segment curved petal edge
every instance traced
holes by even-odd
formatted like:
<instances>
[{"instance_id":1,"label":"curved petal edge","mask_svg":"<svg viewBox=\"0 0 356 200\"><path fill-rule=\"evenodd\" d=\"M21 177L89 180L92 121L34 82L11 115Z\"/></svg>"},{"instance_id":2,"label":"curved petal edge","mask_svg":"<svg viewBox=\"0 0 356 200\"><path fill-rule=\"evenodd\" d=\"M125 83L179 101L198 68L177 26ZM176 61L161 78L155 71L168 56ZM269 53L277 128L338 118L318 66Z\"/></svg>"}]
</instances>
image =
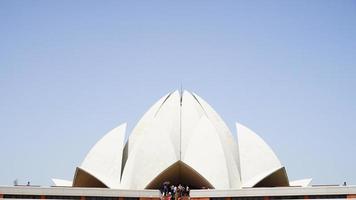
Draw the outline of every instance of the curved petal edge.
<instances>
[{"instance_id":1,"label":"curved petal edge","mask_svg":"<svg viewBox=\"0 0 356 200\"><path fill-rule=\"evenodd\" d=\"M120 185L122 162L122 158L124 146L125 133L126 129L126 122L117 127L112 130L108 133L95 144L89 152L79 168L92 175L97 179L101 181L105 185L110 188L116 189L120 189ZM74 179L74 183L78 180Z\"/></svg>"},{"instance_id":2,"label":"curved petal edge","mask_svg":"<svg viewBox=\"0 0 356 200\"><path fill-rule=\"evenodd\" d=\"M273 176L274 179L269 181L274 181L275 178L283 180L284 181L278 181L277 180L278 184L273 186L288 186L289 184L287 175L284 168L279 160L273 151L263 139L251 130L242 124L236 123L238 143L240 165L242 184L243 187L253 187L268 177L275 174L272 173L278 172L277 177Z\"/></svg>"}]
</instances>

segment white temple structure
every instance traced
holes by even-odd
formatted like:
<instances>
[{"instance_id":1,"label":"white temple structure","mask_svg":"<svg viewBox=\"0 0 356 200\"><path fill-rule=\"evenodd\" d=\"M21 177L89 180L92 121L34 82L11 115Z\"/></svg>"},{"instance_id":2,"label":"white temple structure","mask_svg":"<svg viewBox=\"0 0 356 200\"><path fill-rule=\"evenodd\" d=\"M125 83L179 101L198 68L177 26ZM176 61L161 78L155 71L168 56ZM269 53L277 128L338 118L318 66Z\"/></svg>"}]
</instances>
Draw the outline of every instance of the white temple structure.
<instances>
[{"instance_id":1,"label":"white temple structure","mask_svg":"<svg viewBox=\"0 0 356 200\"><path fill-rule=\"evenodd\" d=\"M217 189L237 189L251 187L306 186L310 183L310 179L300 180L290 183L285 169L271 148L255 133L244 125L236 123L237 135L237 141L232 135L226 124L207 102L194 93L175 91L166 95L156 102L144 115L139 121L125 143L126 124L120 125L108 133L94 145L80 166L76 169L73 181L67 181L59 179L53 180L57 186L90 187L100 187L116 189L159 189L164 181L169 181L174 184L180 183L198 189L202 188Z\"/></svg>"}]
</instances>

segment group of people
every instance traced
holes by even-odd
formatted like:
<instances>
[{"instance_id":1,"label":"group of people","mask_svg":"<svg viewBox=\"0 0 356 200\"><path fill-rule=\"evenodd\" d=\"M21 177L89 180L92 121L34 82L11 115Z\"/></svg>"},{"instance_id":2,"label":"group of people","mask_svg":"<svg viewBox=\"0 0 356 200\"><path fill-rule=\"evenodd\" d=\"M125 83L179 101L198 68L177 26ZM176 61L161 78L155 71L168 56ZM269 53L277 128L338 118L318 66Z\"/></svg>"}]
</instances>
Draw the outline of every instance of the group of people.
<instances>
[{"instance_id":1,"label":"group of people","mask_svg":"<svg viewBox=\"0 0 356 200\"><path fill-rule=\"evenodd\" d=\"M162 186L162 190L161 191L163 196L166 197L170 197L171 200L178 200L182 197L189 197L190 193L190 189L189 186L184 186L180 184L178 186L172 185L168 182L164 182Z\"/></svg>"}]
</instances>

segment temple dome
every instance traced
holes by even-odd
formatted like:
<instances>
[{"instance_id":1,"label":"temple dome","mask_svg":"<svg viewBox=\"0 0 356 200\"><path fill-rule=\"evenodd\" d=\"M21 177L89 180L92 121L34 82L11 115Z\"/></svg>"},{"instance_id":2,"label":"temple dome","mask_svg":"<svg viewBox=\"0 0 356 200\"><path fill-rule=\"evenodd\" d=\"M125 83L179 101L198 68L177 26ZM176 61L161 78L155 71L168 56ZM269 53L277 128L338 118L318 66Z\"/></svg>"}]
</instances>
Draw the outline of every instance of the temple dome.
<instances>
[{"instance_id":1,"label":"temple dome","mask_svg":"<svg viewBox=\"0 0 356 200\"><path fill-rule=\"evenodd\" d=\"M214 109L205 101L194 93L186 91L174 91L164 96L146 112L133 129L126 142L124 140L126 124L121 125L111 131L95 144L86 157L82 164L77 168L73 182L73 186L84 187L103 187L119 189L156 189L160 187L163 181L169 181L174 184L180 184L189 185L193 188L228 189L236 189L244 187L262 187L289 186L288 178L285 169L272 150L259 136L243 125L237 124L238 142L232 135L226 124Z\"/></svg>"}]
</instances>

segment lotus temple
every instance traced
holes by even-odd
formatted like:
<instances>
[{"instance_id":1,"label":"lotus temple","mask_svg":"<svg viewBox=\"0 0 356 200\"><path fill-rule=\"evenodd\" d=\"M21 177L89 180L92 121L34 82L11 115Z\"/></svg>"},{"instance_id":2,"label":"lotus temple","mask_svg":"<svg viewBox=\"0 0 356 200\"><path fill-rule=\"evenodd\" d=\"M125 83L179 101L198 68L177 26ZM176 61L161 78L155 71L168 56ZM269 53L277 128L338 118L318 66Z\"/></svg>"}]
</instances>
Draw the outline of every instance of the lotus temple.
<instances>
[{"instance_id":1,"label":"lotus temple","mask_svg":"<svg viewBox=\"0 0 356 200\"><path fill-rule=\"evenodd\" d=\"M58 178L52 178L54 185L50 187L10 186L0 187L0 199L20 198L63 199L159 199L163 198L159 190L164 182L168 181L174 185L180 184L189 186L191 190L190 196L184 198L193 199L211 200L236 199L320 199L325 198L337 199L356 198L356 187L343 185L311 185L311 178L296 180L289 180L286 168L272 149L262 138L246 125L236 122L236 130L231 131L221 117L206 101L196 94L188 91L174 91L160 98L141 118L130 133L126 131L126 123L119 125L101 138L90 150L79 166L73 169L73 180L65 180Z\"/></svg>"}]
</instances>

